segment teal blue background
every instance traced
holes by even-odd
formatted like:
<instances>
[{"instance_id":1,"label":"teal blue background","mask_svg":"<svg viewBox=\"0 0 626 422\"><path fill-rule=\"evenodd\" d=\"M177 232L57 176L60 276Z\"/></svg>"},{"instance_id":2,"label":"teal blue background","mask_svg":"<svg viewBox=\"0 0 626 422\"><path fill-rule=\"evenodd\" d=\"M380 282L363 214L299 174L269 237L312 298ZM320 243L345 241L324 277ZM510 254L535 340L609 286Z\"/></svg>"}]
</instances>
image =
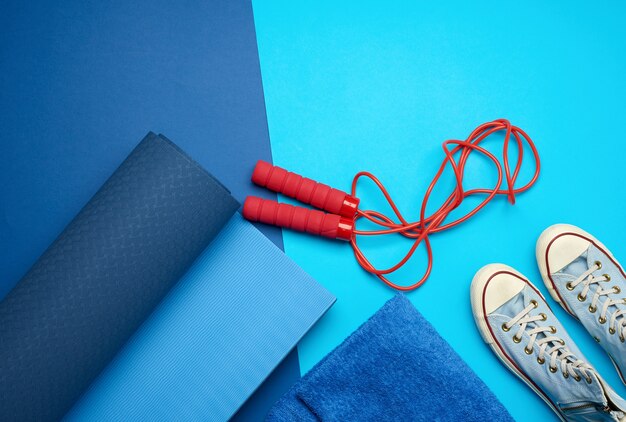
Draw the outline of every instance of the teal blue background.
<instances>
[{"instance_id":1,"label":"teal blue background","mask_svg":"<svg viewBox=\"0 0 626 422\"><path fill-rule=\"evenodd\" d=\"M372 170L388 187L401 208L409 218L416 218L423 193L443 158L440 143L448 138L463 139L480 123L502 117L525 129L536 142L544 164L539 182L512 207L501 197L464 226L433 237L435 264L430 280L408 297L442 335L496 393L517 420L543 420L554 418L547 406L498 362L477 333L470 310L469 287L473 273L486 263L501 262L512 265L532 279L547 296L534 259L535 239L545 227L556 222L574 223L595 234L619 257L626 257L623 187L624 178L621 125L626 115L626 45L625 6L618 2L527 2L520 4L493 1L477 3L455 1L433 2L365 1L253 1L253 6L274 163L346 190L358 170ZM286 232L284 238L286 253L338 297L337 303L299 346L301 371L307 371L387 300L394 293L360 268L347 244ZM606 355L574 321L555 305L554 310L587 356L621 395L626 393ZM364 243L376 263L392 263L409 245L392 237ZM494 183L493 169L478 159L468 169L468 186ZM400 275L400 280L411 280L422 274L425 261L420 253ZM385 208L379 194L367 185L360 192L366 207ZM437 350L424 359L437 359Z\"/></svg>"},{"instance_id":2,"label":"teal blue background","mask_svg":"<svg viewBox=\"0 0 626 422\"><path fill-rule=\"evenodd\" d=\"M626 114L626 50L625 5L619 2L488 2L308 1L253 0L256 41L248 0L174 3L162 2L66 2L62 5L8 2L1 12L0 73L2 128L0 139L0 226L1 296L5 294L148 130L162 131L222 179L241 200L253 188L249 181L251 162L269 154L255 46L258 42L273 157L276 163L346 190L358 170L370 170L380 177L407 216L415 219L425 189L442 159L441 141L466 136L477 124L504 116L530 133L540 149L544 168L538 184L512 207L503 198L491 204L467 224L432 238L436 264L429 282L408 297L496 393L519 421L552 417L544 404L502 367L480 339L472 321L468 297L469 282L477 269L488 262L508 262L529 276L545 294L534 260L534 241L543 228L557 222L569 222L590 230L625 261L623 206L624 180L621 124ZM284 233L287 253L339 298L337 303L299 347L301 371L305 372L368 317L394 293L359 268L348 245L288 232ZM582 349L619 393L626 394L606 356L569 316L553 307ZM295 352L271 386L239 415L242 421L259 417L298 375ZM394 237L364 243L376 263L391 263L409 246ZM468 169L469 184L494 182L492 169L478 159ZM366 206L385 210L379 194L366 184L360 192ZM423 272L422 254L400 273L400 280L413 280ZM276 230L270 237L280 243Z\"/></svg>"}]
</instances>

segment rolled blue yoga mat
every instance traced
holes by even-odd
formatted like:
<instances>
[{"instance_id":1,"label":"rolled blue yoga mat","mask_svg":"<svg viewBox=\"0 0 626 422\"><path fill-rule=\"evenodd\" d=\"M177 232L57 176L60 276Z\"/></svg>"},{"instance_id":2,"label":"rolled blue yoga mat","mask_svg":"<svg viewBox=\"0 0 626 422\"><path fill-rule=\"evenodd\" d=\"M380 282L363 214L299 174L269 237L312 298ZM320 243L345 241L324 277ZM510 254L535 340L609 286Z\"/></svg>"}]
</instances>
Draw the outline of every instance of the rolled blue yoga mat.
<instances>
[{"instance_id":1,"label":"rolled blue yoga mat","mask_svg":"<svg viewBox=\"0 0 626 422\"><path fill-rule=\"evenodd\" d=\"M239 205L222 185L163 136L149 133L0 304L0 419L4 421L43 421L60 419L98 375L238 209Z\"/></svg>"},{"instance_id":2,"label":"rolled blue yoga mat","mask_svg":"<svg viewBox=\"0 0 626 422\"><path fill-rule=\"evenodd\" d=\"M230 418L318 318L331 306L335 299L237 212L197 260L66 417L67 422L94 421L223 421Z\"/></svg>"}]
</instances>

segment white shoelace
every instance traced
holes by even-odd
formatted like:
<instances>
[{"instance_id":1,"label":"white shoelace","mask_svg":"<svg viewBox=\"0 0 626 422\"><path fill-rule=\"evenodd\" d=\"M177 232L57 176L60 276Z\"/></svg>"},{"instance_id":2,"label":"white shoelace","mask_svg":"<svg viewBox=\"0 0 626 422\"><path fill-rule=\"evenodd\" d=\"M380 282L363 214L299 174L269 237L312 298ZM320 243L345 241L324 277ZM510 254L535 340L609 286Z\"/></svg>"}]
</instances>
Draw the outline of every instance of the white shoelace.
<instances>
[{"instance_id":1,"label":"white shoelace","mask_svg":"<svg viewBox=\"0 0 626 422\"><path fill-rule=\"evenodd\" d=\"M576 381L581 381L581 374L589 384L592 382L591 374L596 372L589 364L582 360L576 358L574 354L567 348L564 341L559 337L553 335L556 333L556 328L552 326L540 326L539 322L547 320L547 316L542 313L533 316L529 313L538 307L537 302L533 300L528 306L508 322L503 324L502 328L507 331L519 324L519 329L512 339L517 343L521 342L522 334L526 331L528 324L535 322L536 327L531 329L527 333L530 338L525 350L526 354L532 354L534 350L534 344L538 346L538 354L537 361L542 365L545 361L544 356L550 356L550 372L556 373L559 367L564 377L567 378L571 375ZM538 335L543 333L544 336L537 339Z\"/></svg>"},{"instance_id":2,"label":"white shoelace","mask_svg":"<svg viewBox=\"0 0 626 422\"><path fill-rule=\"evenodd\" d=\"M574 281L567 284L568 290L572 290L582 282L583 288L578 298L581 302L585 301L592 285L597 284L597 287L593 295L589 309L591 313L596 313L598 303L601 297L607 296L602 306L598 321L602 324L607 323L607 312L609 308L626 302L625 298L614 299L609 296L611 294L619 294L621 291L618 286L613 286L608 289L603 289L599 283L610 281L610 276L607 274L597 277L591 274L602 267L600 262L596 261L594 265L582 274ZM609 332L611 335L618 333L621 341L625 343L626 335L626 310L616 308L616 310L611 316L609 323Z\"/></svg>"}]
</instances>

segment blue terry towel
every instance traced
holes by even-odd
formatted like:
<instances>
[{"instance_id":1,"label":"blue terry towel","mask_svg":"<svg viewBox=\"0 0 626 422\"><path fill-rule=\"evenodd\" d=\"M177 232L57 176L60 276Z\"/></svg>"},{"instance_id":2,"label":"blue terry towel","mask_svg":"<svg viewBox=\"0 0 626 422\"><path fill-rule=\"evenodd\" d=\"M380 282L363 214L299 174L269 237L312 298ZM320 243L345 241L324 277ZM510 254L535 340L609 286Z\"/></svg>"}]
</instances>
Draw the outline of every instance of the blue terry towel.
<instances>
[{"instance_id":1,"label":"blue terry towel","mask_svg":"<svg viewBox=\"0 0 626 422\"><path fill-rule=\"evenodd\" d=\"M382 308L291 388L273 407L267 417L266 421L382 421L513 421L511 416L488 388L403 295L398 295L385 304Z\"/></svg>"}]
</instances>

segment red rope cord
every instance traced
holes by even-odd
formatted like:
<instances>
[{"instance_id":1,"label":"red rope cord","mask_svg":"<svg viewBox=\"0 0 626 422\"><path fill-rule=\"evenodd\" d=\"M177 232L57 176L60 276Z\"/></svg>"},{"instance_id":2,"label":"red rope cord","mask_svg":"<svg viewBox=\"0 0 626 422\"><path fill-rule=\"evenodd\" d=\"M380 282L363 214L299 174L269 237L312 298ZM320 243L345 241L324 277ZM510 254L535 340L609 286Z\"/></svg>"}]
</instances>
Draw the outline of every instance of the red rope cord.
<instances>
[{"instance_id":1,"label":"red rope cord","mask_svg":"<svg viewBox=\"0 0 626 422\"><path fill-rule=\"evenodd\" d=\"M442 145L445 157L438 171L429 186L422 201L419 221L408 222L402 215L383 184L370 172L359 172L352 181L351 195L356 197L357 184L362 177L368 178L375 183L390 205L399 223L375 210L358 210L355 219L364 218L382 227L378 230L354 230L351 242L357 261L367 271L374 274L389 286L398 290L407 291L415 289L423 284L428 278L432 270L433 256L429 235L455 227L473 216L498 195L506 195L511 204L515 204L515 195L528 190L537 180L540 170L540 159L534 143L523 130L510 124L509 120L500 119L483 124L474 130L465 141L455 140L447 140ZM386 269L377 269L367 258L357 244L357 237L389 234L398 233L408 238L415 239L407 254L396 264ZM472 152L479 152L488 158L494 165L498 173L498 180L493 188L480 188L463 191L463 180L466 162ZM412 256L422 241L425 245L428 257L428 263L422 277L415 283L407 286L397 285L385 276L401 268ZM448 165L454 173L456 184L452 192L443 203L433 214L426 216L426 208L433 190ZM522 164L524 142L529 146L533 154L536 167L534 174L530 181L522 187L514 188ZM449 223L444 223L449 214L459 206L465 198L475 195L486 195L485 199L463 216ZM504 131L503 156L502 165L497 157L478 145L489 136ZM509 165L508 149L512 136L518 150L518 157L512 174ZM506 189L501 189L502 183L506 181Z\"/></svg>"}]
</instances>

